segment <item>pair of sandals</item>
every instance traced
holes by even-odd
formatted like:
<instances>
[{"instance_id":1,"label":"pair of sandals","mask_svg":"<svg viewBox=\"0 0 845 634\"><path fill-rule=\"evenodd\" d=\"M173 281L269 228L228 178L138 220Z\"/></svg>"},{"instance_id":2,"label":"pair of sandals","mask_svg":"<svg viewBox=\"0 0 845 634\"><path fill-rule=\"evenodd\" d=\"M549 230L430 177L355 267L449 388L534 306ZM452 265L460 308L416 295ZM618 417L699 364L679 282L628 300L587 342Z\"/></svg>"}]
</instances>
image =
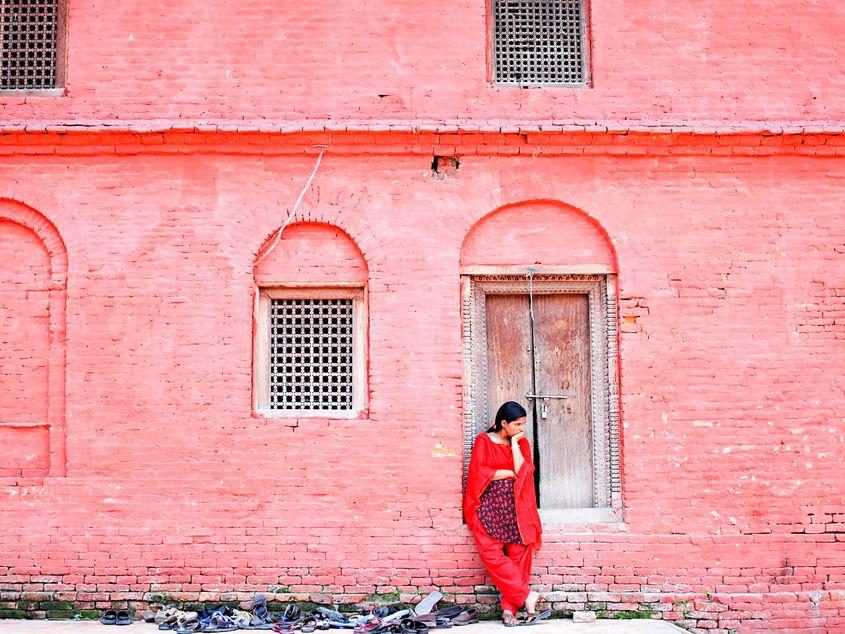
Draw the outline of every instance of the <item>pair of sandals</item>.
<instances>
[{"instance_id":1,"label":"pair of sandals","mask_svg":"<svg viewBox=\"0 0 845 634\"><path fill-rule=\"evenodd\" d=\"M502 616L503 623L506 627L525 626L535 625L552 615L552 609L547 609L537 613L529 613L523 618L518 617L508 610L503 611Z\"/></svg>"},{"instance_id":2,"label":"pair of sandals","mask_svg":"<svg viewBox=\"0 0 845 634\"><path fill-rule=\"evenodd\" d=\"M100 620L103 625L120 625L118 626L130 625L133 621L132 617L127 610L106 610Z\"/></svg>"}]
</instances>

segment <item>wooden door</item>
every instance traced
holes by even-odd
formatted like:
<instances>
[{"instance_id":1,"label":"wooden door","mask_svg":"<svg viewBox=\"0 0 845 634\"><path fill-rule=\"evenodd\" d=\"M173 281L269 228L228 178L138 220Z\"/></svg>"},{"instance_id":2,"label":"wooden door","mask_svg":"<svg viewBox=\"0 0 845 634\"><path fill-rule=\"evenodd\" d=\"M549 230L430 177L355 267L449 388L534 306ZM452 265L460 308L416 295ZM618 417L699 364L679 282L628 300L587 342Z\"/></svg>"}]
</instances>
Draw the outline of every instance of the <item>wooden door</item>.
<instances>
[{"instance_id":1,"label":"wooden door","mask_svg":"<svg viewBox=\"0 0 845 634\"><path fill-rule=\"evenodd\" d=\"M512 400L522 403L529 410L528 435L534 449L540 507L549 508L588 508L594 506L593 458L589 313L588 295L580 293L536 294L534 298L534 321L532 329L529 295L487 295L486 303L488 387L487 396L489 421L502 401ZM527 394L546 395L550 398L527 399ZM551 398L565 393L567 398Z\"/></svg>"}]
</instances>

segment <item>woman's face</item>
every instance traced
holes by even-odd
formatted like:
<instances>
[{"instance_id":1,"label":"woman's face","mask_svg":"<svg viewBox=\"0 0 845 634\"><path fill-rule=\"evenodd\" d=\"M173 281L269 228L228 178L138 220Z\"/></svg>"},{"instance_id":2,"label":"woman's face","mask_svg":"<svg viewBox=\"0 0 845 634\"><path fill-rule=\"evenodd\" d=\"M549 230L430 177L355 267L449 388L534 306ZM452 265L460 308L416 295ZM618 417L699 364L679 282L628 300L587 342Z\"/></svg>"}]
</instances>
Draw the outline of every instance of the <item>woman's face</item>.
<instances>
[{"instance_id":1,"label":"woman's face","mask_svg":"<svg viewBox=\"0 0 845 634\"><path fill-rule=\"evenodd\" d=\"M506 432L508 437L512 437L525 431L526 417L522 417L511 422L503 421L503 428Z\"/></svg>"}]
</instances>

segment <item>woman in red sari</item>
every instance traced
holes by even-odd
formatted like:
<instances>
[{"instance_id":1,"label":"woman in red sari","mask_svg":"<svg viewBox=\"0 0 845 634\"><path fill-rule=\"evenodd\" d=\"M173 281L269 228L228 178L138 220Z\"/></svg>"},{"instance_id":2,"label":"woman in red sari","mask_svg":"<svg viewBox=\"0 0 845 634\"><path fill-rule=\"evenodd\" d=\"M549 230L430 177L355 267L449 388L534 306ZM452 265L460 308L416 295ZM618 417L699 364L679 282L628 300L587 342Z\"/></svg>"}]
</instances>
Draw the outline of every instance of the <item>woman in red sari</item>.
<instances>
[{"instance_id":1,"label":"woman in red sari","mask_svg":"<svg viewBox=\"0 0 845 634\"><path fill-rule=\"evenodd\" d=\"M528 587L533 553L540 547L542 529L537 509L534 481L534 469L530 444L525 436L526 410L516 402L508 402L499 407L494 425L476 438L471 456L463 505L466 523L472 531L482 561L501 595L502 618L505 625L517 625L516 612L525 605L530 620L536 613L536 607L541 595Z\"/></svg>"}]
</instances>

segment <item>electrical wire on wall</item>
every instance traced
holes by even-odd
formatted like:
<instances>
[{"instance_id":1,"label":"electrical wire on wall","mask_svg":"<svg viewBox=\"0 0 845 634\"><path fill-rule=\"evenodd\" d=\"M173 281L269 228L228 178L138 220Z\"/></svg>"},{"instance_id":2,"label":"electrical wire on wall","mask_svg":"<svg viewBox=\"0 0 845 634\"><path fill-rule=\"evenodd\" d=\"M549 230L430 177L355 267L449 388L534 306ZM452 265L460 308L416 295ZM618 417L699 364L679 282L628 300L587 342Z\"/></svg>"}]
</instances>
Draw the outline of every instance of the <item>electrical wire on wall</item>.
<instances>
[{"instance_id":1,"label":"electrical wire on wall","mask_svg":"<svg viewBox=\"0 0 845 634\"><path fill-rule=\"evenodd\" d=\"M320 148L320 152L318 156L313 169L308 179L299 194L293 206L279 229L276 233L272 243L263 254L256 259L256 265L262 260L270 254L277 245L285 228L290 224L303 198L320 166L322 158L328 147L327 145L313 145L308 149Z\"/></svg>"}]
</instances>

